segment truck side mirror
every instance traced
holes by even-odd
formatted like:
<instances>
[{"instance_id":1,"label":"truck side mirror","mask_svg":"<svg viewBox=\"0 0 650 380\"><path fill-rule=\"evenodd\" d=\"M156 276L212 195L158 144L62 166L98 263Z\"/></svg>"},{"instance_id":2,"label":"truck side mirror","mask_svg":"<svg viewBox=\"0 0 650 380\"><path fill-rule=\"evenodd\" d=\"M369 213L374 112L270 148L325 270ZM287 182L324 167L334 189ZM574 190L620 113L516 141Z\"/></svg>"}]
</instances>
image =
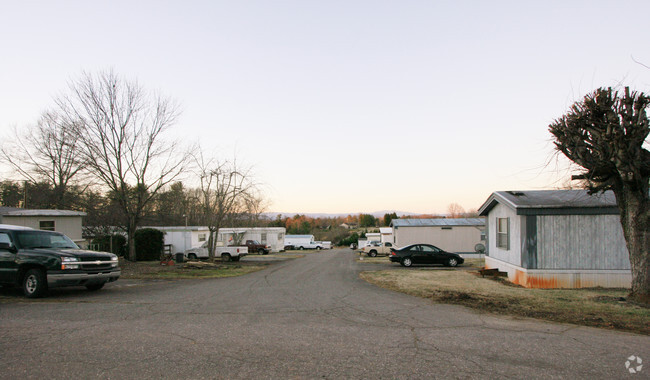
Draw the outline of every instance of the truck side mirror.
<instances>
[{"instance_id":1,"label":"truck side mirror","mask_svg":"<svg viewBox=\"0 0 650 380\"><path fill-rule=\"evenodd\" d=\"M11 244L12 243L4 242L0 242L0 250L4 250L8 251L12 253L16 253L17 251L16 247Z\"/></svg>"}]
</instances>

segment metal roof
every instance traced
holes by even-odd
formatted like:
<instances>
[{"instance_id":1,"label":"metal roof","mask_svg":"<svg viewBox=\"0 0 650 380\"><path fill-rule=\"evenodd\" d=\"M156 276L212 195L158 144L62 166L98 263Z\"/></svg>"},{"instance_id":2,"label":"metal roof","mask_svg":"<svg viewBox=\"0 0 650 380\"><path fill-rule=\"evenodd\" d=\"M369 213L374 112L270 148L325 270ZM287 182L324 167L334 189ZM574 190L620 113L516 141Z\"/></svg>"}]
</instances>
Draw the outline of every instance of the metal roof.
<instances>
[{"instance_id":1,"label":"metal roof","mask_svg":"<svg viewBox=\"0 0 650 380\"><path fill-rule=\"evenodd\" d=\"M446 218L424 219L401 219L393 219L390 224L394 227L426 227L449 226L485 226L485 218Z\"/></svg>"},{"instance_id":2,"label":"metal roof","mask_svg":"<svg viewBox=\"0 0 650 380\"><path fill-rule=\"evenodd\" d=\"M312 238L315 236L313 235L285 235L285 238Z\"/></svg>"},{"instance_id":3,"label":"metal roof","mask_svg":"<svg viewBox=\"0 0 650 380\"><path fill-rule=\"evenodd\" d=\"M389 227L380 227L380 233L383 234L389 234L393 233L393 229Z\"/></svg>"},{"instance_id":4,"label":"metal roof","mask_svg":"<svg viewBox=\"0 0 650 380\"><path fill-rule=\"evenodd\" d=\"M535 190L533 191L502 191L494 192L479 209L479 214L484 216L498 203L503 204L513 209L517 210L517 214L536 214L549 212L549 210L564 210L593 209L593 211L602 211L602 213L616 213L618 209L615 196L612 191L591 195L585 190Z\"/></svg>"},{"instance_id":5,"label":"metal roof","mask_svg":"<svg viewBox=\"0 0 650 380\"><path fill-rule=\"evenodd\" d=\"M35 209L14 209L10 211L0 210L0 214L4 216L46 216L53 217L76 216L84 216L88 215L84 212L78 211L63 210Z\"/></svg>"}]
</instances>

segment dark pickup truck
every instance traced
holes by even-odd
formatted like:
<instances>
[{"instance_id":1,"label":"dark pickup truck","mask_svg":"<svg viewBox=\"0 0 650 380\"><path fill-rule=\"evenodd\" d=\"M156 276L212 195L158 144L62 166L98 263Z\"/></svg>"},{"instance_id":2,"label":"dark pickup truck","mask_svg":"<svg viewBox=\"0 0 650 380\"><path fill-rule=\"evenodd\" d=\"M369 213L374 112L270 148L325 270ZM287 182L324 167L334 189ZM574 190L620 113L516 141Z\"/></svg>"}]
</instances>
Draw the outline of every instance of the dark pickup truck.
<instances>
[{"instance_id":1,"label":"dark pickup truck","mask_svg":"<svg viewBox=\"0 0 650 380\"><path fill-rule=\"evenodd\" d=\"M41 297L47 294L48 288L64 286L84 286L90 290L99 290L108 282L116 281L121 275L117 256L111 253L82 250L69 238L63 234L56 232L39 230L23 227L8 225L0 225L0 284L21 286L25 296L31 298Z\"/></svg>"},{"instance_id":2,"label":"dark pickup truck","mask_svg":"<svg viewBox=\"0 0 650 380\"><path fill-rule=\"evenodd\" d=\"M271 251L271 247L265 244L260 243L256 240L246 240L245 244L248 248L249 255L251 253L257 252L258 254L262 254L266 255L267 254Z\"/></svg>"}]
</instances>

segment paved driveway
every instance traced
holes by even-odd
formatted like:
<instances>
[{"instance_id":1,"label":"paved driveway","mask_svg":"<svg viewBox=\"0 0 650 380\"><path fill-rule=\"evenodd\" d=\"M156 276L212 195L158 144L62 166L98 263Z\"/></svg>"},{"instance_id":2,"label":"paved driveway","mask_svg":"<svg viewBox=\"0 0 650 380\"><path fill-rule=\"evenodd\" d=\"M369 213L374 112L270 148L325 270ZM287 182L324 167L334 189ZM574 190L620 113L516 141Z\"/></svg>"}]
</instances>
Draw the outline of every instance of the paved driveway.
<instances>
[{"instance_id":1,"label":"paved driveway","mask_svg":"<svg viewBox=\"0 0 650 380\"><path fill-rule=\"evenodd\" d=\"M162 378L446 378L623 378L629 375L625 367L626 357L637 354L647 361L646 368L632 378L650 378L650 337L595 329L486 315L458 306L434 304L429 301L377 288L358 279L358 272L374 265L354 262L356 255L349 250L323 252L279 263L263 271L231 279L167 281L119 281L94 294L81 289L56 289L48 299L27 301L6 290L0 291L0 378L102 378L125 379Z\"/></svg>"}]
</instances>

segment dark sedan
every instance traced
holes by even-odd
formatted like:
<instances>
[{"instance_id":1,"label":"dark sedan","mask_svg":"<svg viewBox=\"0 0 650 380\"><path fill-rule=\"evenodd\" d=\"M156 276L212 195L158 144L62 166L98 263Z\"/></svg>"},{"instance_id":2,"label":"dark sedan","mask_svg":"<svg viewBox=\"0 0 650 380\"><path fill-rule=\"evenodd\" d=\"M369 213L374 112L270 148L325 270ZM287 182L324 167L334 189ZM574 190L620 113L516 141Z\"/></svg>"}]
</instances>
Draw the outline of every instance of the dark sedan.
<instances>
[{"instance_id":1,"label":"dark sedan","mask_svg":"<svg viewBox=\"0 0 650 380\"><path fill-rule=\"evenodd\" d=\"M464 259L459 255L455 253L447 252L439 248L429 244L414 244L399 248L392 248L389 258L391 262L399 262L402 266L409 267L415 264L441 264L447 266L454 267L464 262Z\"/></svg>"}]
</instances>

